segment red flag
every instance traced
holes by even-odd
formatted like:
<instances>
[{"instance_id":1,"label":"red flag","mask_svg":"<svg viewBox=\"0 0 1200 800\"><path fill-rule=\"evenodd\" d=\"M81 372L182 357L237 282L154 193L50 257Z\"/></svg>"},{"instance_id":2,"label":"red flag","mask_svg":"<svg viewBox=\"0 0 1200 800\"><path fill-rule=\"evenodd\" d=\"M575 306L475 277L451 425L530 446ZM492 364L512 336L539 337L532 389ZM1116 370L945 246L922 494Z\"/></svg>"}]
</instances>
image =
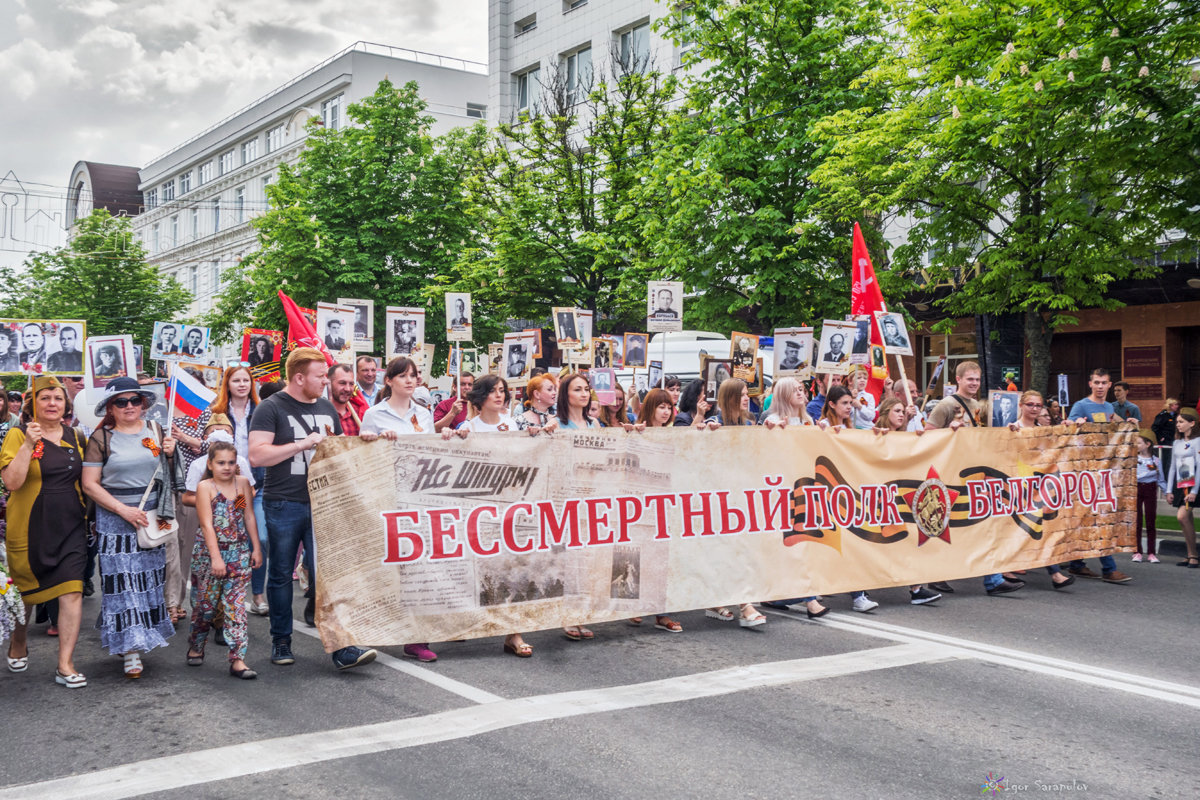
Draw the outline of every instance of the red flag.
<instances>
[{"instance_id":1,"label":"red flag","mask_svg":"<svg viewBox=\"0 0 1200 800\"><path fill-rule=\"evenodd\" d=\"M299 346L315 348L322 352L328 365L332 366L335 362L324 342L318 335L300 307L280 289L278 293L289 324L288 338ZM355 390L349 401L357 414L360 422L369 407L356 382Z\"/></svg>"},{"instance_id":2,"label":"red flag","mask_svg":"<svg viewBox=\"0 0 1200 800\"><path fill-rule=\"evenodd\" d=\"M852 254L852 282L851 313L855 315L870 315L870 344L882 346L883 340L874 312L887 310L860 227L856 222L853 229ZM867 390L875 397L877 405L881 400L883 385L883 378L877 376L873 369L868 368L869 379Z\"/></svg>"}]
</instances>

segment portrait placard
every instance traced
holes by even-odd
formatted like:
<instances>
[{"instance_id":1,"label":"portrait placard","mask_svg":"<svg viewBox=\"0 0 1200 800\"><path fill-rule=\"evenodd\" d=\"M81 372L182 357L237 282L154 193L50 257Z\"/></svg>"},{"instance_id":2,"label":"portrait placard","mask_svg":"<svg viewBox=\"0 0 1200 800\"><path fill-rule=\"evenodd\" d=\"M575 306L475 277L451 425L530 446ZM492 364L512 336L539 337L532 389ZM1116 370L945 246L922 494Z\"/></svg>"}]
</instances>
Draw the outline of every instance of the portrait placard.
<instances>
[{"instance_id":1,"label":"portrait placard","mask_svg":"<svg viewBox=\"0 0 1200 800\"><path fill-rule=\"evenodd\" d=\"M659 388L663 380L663 369L661 360L651 360L648 367L647 386L650 388Z\"/></svg>"},{"instance_id":2,"label":"portrait placard","mask_svg":"<svg viewBox=\"0 0 1200 800\"><path fill-rule=\"evenodd\" d=\"M592 354L590 366L597 368L610 368L612 365L612 345L610 341L601 337L596 337L592 343Z\"/></svg>"},{"instance_id":3,"label":"portrait placard","mask_svg":"<svg viewBox=\"0 0 1200 800\"><path fill-rule=\"evenodd\" d=\"M193 363L181 361L175 363L172 368L188 370L194 377L198 375L208 389L217 391L221 385L224 371L220 366L206 363Z\"/></svg>"},{"instance_id":4,"label":"portrait placard","mask_svg":"<svg viewBox=\"0 0 1200 800\"><path fill-rule=\"evenodd\" d=\"M572 307L554 307L552 310L554 318L555 333L558 347L564 354L573 349L578 347L581 343L580 327L576 309Z\"/></svg>"},{"instance_id":5,"label":"portrait placard","mask_svg":"<svg viewBox=\"0 0 1200 800\"><path fill-rule=\"evenodd\" d=\"M542 332L541 328L534 328L530 329L525 329L524 332L532 334L534 338L535 346L535 350L533 354L533 359L539 359L543 357L542 342Z\"/></svg>"},{"instance_id":6,"label":"portrait placard","mask_svg":"<svg viewBox=\"0 0 1200 800\"><path fill-rule=\"evenodd\" d=\"M478 352L477 348L461 348L461 372L465 373L469 373L477 377L481 374L478 361Z\"/></svg>"},{"instance_id":7,"label":"portrait placard","mask_svg":"<svg viewBox=\"0 0 1200 800\"><path fill-rule=\"evenodd\" d=\"M134 348L136 371L138 373L144 373L144 346L135 343Z\"/></svg>"},{"instance_id":8,"label":"portrait placard","mask_svg":"<svg viewBox=\"0 0 1200 800\"><path fill-rule=\"evenodd\" d=\"M815 372L842 375L849 374L851 365L849 349L858 330L857 322L850 321L826 320L823 322L817 361L814 366Z\"/></svg>"},{"instance_id":9,"label":"portrait placard","mask_svg":"<svg viewBox=\"0 0 1200 800\"><path fill-rule=\"evenodd\" d=\"M194 362L208 361L209 328L191 325L180 322L155 322L151 354L152 360L169 361L184 360Z\"/></svg>"},{"instance_id":10,"label":"portrait placard","mask_svg":"<svg viewBox=\"0 0 1200 800\"><path fill-rule=\"evenodd\" d=\"M732 332L730 336L730 359L733 364L733 375L749 383L755 379L755 364L759 345L758 336L746 333Z\"/></svg>"},{"instance_id":11,"label":"portrait placard","mask_svg":"<svg viewBox=\"0 0 1200 800\"><path fill-rule=\"evenodd\" d=\"M351 308L354 312L352 331L352 351L370 353L373 349L373 327L374 301L365 299L338 298L337 302L339 306Z\"/></svg>"},{"instance_id":12,"label":"portrait placard","mask_svg":"<svg viewBox=\"0 0 1200 800\"><path fill-rule=\"evenodd\" d=\"M102 390L110 380L119 377L137 377L130 371L135 362L135 357L131 335L111 335L113 336L90 337L85 340L85 388Z\"/></svg>"},{"instance_id":13,"label":"portrait placard","mask_svg":"<svg viewBox=\"0 0 1200 800\"><path fill-rule=\"evenodd\" d=\"M610 351L611 362L611 367L615 369L620 369L624 367L623 348L623 337L611 334L603 334L598 337L608 342Z\"/></svg>"},{"instance_id":14,"label":"portrait placard","mask_svg":"<svg viewBox=\"0 0 1200 800\"><path fill-rule=\"evenodd\" d=\"M854 365L867 365L870 361L871 328L872 322L870 315L856 315L847 319L854 327L853 339L850 351L850 363Z\"/></svg>"},{"instance_id":15,"label":"portrait placard","mask_svg":"<svg viewBox=\"0 0 1200 800\"><path fill-rule=\"evenodd\" d=\"M576 313L578 321L580 338L581 344L585 347L589 347L593 339L593 329L594 315L592 311L585 309L577 308Z\"/></svg>"},{"instance_id":16,"label":"portrait placard","mask_svg":"<svg viewBox=\"0 0 1200 800\"><path fill-rule=\"evenodd\" d=\"M991 427L1002 428L1016 422L1019 417L1019 409L1020 393L1015 391L991 390L988 395L991 420Z\"/></svg>"},{"instance_id":17,"label":"portrait placard","mask_svg":"<svg viewBox=\"0 0 1200 800\"><path fill-rule=\"evenodd\" d=\"M683 281L649 281L648 285L647 302L647 331L652 332L682 331L684 286Z\"/></svg>"},{"instance_id":18,"label":"portrait placard","mask_svg":"<svg viewBox=\"0 0 1200 800\"><path fill-rule=\"evenodd\" d=\"M284 336L282 331L263 329L244 329L241 352L241 360L248 364L252 375L257 382L270 382L279 380L281 376L281 362Z\"/></svg>"},{"instance_id":19,"label":"portrait placard","mask_svg":"<svg viewBox=\"0 0 1200 800\"><path fill-rule=\"evenodd\" d=\"M156 381L151 383L143 383L139 386L142 390L151 392L154 396L154 401L150 408L146 409L142 415L142 420L156 422L166 430L170 429L168 418L169 408L166 397L167 382L161 381Z\"/></svg>"},{"instance_id":20,"label":"portrait placard","mask_svg":"<svg viewBox=\"0 0 1200 800\"><path fill-rule=\"evenodd\" d=\"M648 339L648 333L624 333L624 367L629 368L646 367Z\"/></svg>"},{"instance_id":21,"label":"portrait placard","mask_svg":"<svg viewBox=\"0 0 1200 800\"><path fill-rule=\"evenodd\" d=\"M763 368L763 358L756 358L754 376L750 381L746 381L747 384L748 396L753 397L761 397L764 393Z\"/></svg>"},{"instance_id":22,"label":"portrait placard","mask_svg":"<svg viewBox=\"0 0 1200 800\"><path fill-rule=\"evenodd\" d=\"M385 355L388 362L397 356L407 356L414 359L420 352L425 340L425 309L417 307L407 307L387 306L385 314Z\"/></svg>"},{"instance_id":23,"label":"portrait placard","mask_svg":"<svg viewBox=\"0 0 1200 800\"><path fill-rule=\"evenodd\" d=\"M500 365L503 359L503 353L504 347L502 343L493 343L488 345L488 374L496 375L500 375Z\"/></svg>"},{"instance_id":24,"label":"portrait placard","mask_svg":"<svg viewBox=\"0 0 1200 800\"><path fill-rule=\"evenodd\" d=\"M436 345L430 343L426 343L422 345L419 353L415 354L424 384L430 383L432 378L431 373L436 351Z\"/></svg>"},{"instance_id":25,"label":"portrait placard","mask_svg":"<svg viewBox=\"0 0 1200 800\"><path fill-rule=\"evenodd\" d=\"M702 372L705 382L705 399L710 405L716 403L719 389L723 382L734 377L733 372L733 363L731 359L723 359L704 356L702 360Z\"/></svg>"},{"instance_id":26,"label":"portrait placard","mask_svg":"<svg viewBox=\"0 0 1200 800\"><path fill-rule=\"evenodd\" d=\"M53 320L1 319L0 324L0 374L29 374L84 375L84 359L82 347L86 338L86 322L79 320Z\"/></svg>"},{"instance_id":27,"label":"portrait placard","mask_svg":"<svg viewBox=\"0 0 1200 800\"><path fill-rule=\"evenodd\" d=\"M471 341L473 335L472 318L472 302L470 293L446 293L445 298L447 341Z\"/></svg>"},{"instance_id":28,"label":"portrait placard","mask_svg":"<svg viewBox=\"0 0 1200 800\"><path fill-rule=\"evenodd\" d=\"M805 378L812 373L813 328L809 327L793 327L774 329L774 379L791 376Z\"/></svg>"},{"instance_id":29,"label":"portrait placard","mask_svg":"<svg viewBox=\"0 0 1200 800\"><path fill-rule=\"evenodd\" d=\"M316 322L316 334L321 337L331 356L340 363L352 363L354 356L352 331L354 323L354 310L337 304L318 302L317 307Z\"/></svg>"},{"instance_id":30,"label":"portrait placard","mask_svg":"<svg viewBox=\"0 0 1200 800\"><path fill-rule=\"evenodd\" d=\"M913 356L914 352L903 315L897 312L875 311L874 315L882 336L884 346L889 354L896 356Z\"/></svg>"},{"instance_id":31,"label":"portrait placard","mask_svg":"<svg viewBox=\"0 0 1200 800\"><path fill-rule=\"evenodd\" d=\"M506 333L503 338L503 355L501 375L505 378L510 388L525 386L528 382L533 365L534 335L527 331Z\"/></svg>"},{"instance_id":32,"label":"portrait placard","mask_svg":"<svg viewBox=\"0 0 1200 800\"><path fill-rule=\"evenodd\" d=\"M616 391L617 381L614 369L606 368L594 368L589 371L588 376L591 387L601 405L608 406L616 403Z\"/></svg>"}]
</instances>

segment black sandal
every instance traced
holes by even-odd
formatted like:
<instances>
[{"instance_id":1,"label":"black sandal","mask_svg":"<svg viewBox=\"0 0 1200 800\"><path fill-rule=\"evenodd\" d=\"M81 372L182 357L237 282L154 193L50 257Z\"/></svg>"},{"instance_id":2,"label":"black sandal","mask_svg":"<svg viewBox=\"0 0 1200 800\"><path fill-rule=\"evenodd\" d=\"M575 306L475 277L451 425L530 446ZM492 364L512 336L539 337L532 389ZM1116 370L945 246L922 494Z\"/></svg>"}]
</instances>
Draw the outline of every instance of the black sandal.
<instances>
[{"instance_id":1,"label":"black sandal","mask_svg":"<svg viewBox=\"0 0 1200 800\"><path fill-rule=\"evenodd\" d=\"M190 651L187 655L187 660L186 662L188 666L201 666L204 661L204 653L202 652L198 655L193 655Z\"/></svg>"},{"instance_id":2,"label":"black sandal","mask_svg":"<svg viewBox=\"0 0 1200 800\"><path fill-rule=\"evenodd\" d=\"M1194 569L1196 568L1200 568L1200 558L1191 556L1188 556L1186 561L1177 562L1177 566L1185 567Z\"/></svg>"},{"instance_id":3,"label":"black sandal","mask_svg":"<svg viewBox=\"0 0 1200 800\"><path fill-rule=\"evenodd\" d=\"M244 680L257 679L257 673L252 669L248 667L239 670L235 670L231 663L229 671L231 676Z\"/></svg>"}]
</instances>

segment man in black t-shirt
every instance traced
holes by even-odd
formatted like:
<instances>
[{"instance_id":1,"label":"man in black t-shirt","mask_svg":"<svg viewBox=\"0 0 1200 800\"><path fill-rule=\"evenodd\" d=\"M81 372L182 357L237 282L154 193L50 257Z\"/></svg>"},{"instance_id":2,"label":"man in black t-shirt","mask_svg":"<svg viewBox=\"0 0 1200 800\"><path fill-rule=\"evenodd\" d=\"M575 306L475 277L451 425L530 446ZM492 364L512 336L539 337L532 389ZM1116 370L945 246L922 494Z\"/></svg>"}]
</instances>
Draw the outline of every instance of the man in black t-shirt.
<instances>
[{"instance_id":1,"label":"man in black t-shirt","mask_svg":"<svg viewBox=\"0 0 1200 800\"><path fill-rule=\"evenodd\" d=\"M295 663L291 649L293 589L291 575L300 543L304 544L305 559L311 581L315 584L315 566L311 508L307 485L308 466L315 449L326 436L342 434L338 415L331 402L322 397L328 382L325 356L315 348L298 348L289 355L286 365L287 386L261 403L252 417L248 440L250 465L267 468L263 491L263 508L268 530L269 553L267 590L272 640L272 664L283 665ZM347 646L331 654L338 669L347 669L375 660L376 651Z\"/></svg>"}]
</instances>

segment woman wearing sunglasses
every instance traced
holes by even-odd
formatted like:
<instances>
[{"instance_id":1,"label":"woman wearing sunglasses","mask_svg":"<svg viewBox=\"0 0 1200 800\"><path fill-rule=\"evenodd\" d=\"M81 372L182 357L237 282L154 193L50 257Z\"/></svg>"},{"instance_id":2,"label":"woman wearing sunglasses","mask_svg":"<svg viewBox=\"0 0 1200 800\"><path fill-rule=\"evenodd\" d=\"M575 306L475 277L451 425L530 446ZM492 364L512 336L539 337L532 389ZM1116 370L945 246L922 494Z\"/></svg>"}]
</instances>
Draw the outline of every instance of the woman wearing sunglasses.
<instances>
[{"instance_id":1,"label":"woman wearing sunglasses","mask_svg":"<svg viewBox=\"0 0 1200 800\"><path fill-rule=\"evenodd\" d=\"M144 668L139 654L167 644L167 640L174 632L164 595L166 559L163 546L141 550L135 528L148 522L144 509L156 509L159 519L174 519L174 492L177 482L174 456L176 442L155 423L142 421L142 412L156 397L132 378L124 377L111 380L94 412L103 419L89 441L85 452L82 480L84 492L96 502L96 526L99 537L98 561L103 597L97 628L101 634L101 643L111 654L124 656L124 674L130 678L139 678Z\"/></svg>"}]
</instances>

